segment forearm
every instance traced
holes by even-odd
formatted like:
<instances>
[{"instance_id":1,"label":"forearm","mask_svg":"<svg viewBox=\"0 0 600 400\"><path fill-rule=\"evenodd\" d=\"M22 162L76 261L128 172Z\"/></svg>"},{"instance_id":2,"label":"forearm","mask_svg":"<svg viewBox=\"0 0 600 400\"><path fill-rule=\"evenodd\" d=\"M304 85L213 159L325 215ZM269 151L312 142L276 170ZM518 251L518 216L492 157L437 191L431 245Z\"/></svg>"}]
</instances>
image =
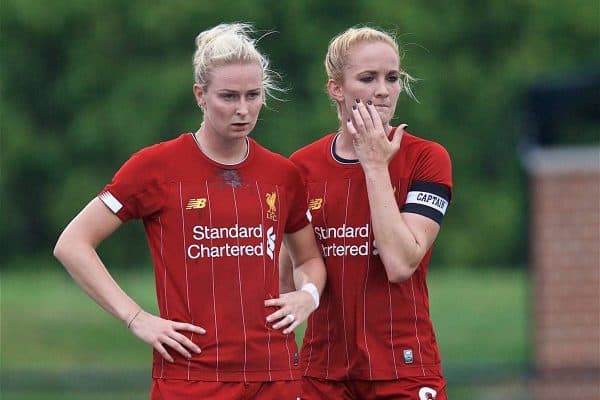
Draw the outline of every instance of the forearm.
<instances>
[{"instance_id":1,"label":"forearm","mask_svg":"<svg viewBox=\"0 0 600 400\"><path fill-rule=\"evenodd\" d=\"M295 281L295 277L293 265L288 251L286 247L282 244L279 255L279 290L280 294L287 293L296 290L294 282Z\"/></svg>"},{"instance_id":2,"label":"forearm","mask_svg":"<svg viewBox=\"0 0 600 400\"><path fill-rule=\"evenodd\" d=\"M372 227L377 249L390 281L402 281L409 278L417 267L426 250L413 233L401 214L394 196L394 188L392 187L387 167L365 169L365 176L372 222Z\"/></svg>"},{"instance_id":3,"label":"forearm","mask_svg":"<svg viewBox=\"0 0 600 400\"><path fill-rule=\"evenodd\" d=\"M95 301L104 309L112 315L127 324L141 308L119 287L111 276L102 262L93 246L75 240L71 240L67 237L61 237L58 242L54 251L55 256L63 265L79 286Z\"/></svg>"},{"instance_id":4,"label":"forearm","mask_svg":"<svg viewBox=\"0 0 600 400\"><path fill-rule=\"evenodd\" d=\"M307 260L294 268L294 284L296 289L301 289L307 284L314 284L318 291L319 295L321 294L324 288L326 280L326 271L323 267L323 262L321 257L319 256Z\"/></svg>"},{"instance_id":5,"label":"forearm","mask_svg":"<svg viewBox=\"0 0 600 400\"><path fill-rule=\"evenodd\" d=\"M289 252L289 258L293 266L293 281L294 289L300 291L304 291L312 295L317 307L319 303L319 298L324 288L326 280L326 271L324 262L315 239L312 225L308 225L299 231L284 238L286 250Z\"/></svg>"}]
</instances>

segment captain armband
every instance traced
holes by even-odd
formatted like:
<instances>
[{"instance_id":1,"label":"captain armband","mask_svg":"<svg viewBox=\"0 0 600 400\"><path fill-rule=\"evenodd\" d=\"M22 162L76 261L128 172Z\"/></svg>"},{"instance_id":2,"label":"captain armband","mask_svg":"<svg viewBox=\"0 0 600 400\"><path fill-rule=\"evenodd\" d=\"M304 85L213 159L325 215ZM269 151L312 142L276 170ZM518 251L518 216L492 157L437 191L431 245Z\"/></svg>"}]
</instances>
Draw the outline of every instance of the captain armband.
<instances>
[{"instance_id":1,"label":"captain armband","mask_svg":"<svg viewBox=\"0 0 600 400\"><path fill-rule=\"evenodd\" d=\"M408 192L406 200L404 205L401 209L402 212L408 212L422 215L432 219L440 224L446 212L450 199L450 191L448 187L442 184L422 181L414 181Z\"/></svg>"}]
</instances>

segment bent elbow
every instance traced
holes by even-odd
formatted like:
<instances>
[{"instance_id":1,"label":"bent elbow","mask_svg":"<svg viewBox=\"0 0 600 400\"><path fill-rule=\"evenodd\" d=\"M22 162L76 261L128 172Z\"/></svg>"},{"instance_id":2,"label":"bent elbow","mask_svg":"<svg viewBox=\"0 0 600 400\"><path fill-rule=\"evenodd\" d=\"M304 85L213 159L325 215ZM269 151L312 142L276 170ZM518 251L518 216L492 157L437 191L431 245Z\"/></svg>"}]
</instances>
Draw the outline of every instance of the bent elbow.
<instances>
[{"instance_id":1,"label":"bent elbow","mask_svg":"<svg viewBox=\"0 0 600 400\"><path fill-rule=\"evenodd\" d=\"M62 260L64 253L64 248L63 241L59 238L56 243L53 250L53 255L57 260L62 261Z\"/></svg>"},{"instance_id":2,"label":"bent elbow","mask_svg":"<svg viewBox=\"0 0 600 400\"><path fill-rule=\"evenodd\" d=\"M401 272L388 273L388 279L390 283L401 283L407 280L412 276L412 271L411 273L407 273L403 271Z\"/></svg>"},{"instance_id":3,"label":"bent elbow","mask_svg":"<svg viewBox=\"0 0 600 400\"><path fill-rule=\"evenodd\" d=\"M388 269L388 264L383 264L386 265L386 271L389 282L394 283L401 283L411 278L418 265L413 266L406 263L402 263L396 262L390 264Z\"/></svg>"},{"instance_id":4,"label":"bent elbow","mask_svg":"<svg viewBox=\"0 0 600 400\"><path fill-rule=\"evenodd\" d=\"M58 239L54 247L53 252L53 256L64 265L65 260L68 256L69 250L73 246L68 243L68 241L65 237L64 232Z\"/></svg>"}]
</instances>

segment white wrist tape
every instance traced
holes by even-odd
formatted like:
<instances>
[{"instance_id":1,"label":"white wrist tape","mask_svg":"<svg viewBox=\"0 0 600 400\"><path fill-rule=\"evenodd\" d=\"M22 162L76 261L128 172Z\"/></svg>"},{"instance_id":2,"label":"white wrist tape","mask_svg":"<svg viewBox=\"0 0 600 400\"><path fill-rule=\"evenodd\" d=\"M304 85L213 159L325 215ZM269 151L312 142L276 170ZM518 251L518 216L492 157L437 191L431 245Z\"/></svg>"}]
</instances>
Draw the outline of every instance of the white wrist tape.
<instances>
[{"instance_id":1,"label":"white wrist tape","mask_svg":"<svg viewBox=\"0 0 600 400\"><path fill-rule=\"evenodd\" d=\"M320 298L318 290L316 286L312 283L307 283L302 286L301 290L306 292L310 294L312 296L316 306L317 309L319 305L319 298Z\"/></svg>"}]
</instances>

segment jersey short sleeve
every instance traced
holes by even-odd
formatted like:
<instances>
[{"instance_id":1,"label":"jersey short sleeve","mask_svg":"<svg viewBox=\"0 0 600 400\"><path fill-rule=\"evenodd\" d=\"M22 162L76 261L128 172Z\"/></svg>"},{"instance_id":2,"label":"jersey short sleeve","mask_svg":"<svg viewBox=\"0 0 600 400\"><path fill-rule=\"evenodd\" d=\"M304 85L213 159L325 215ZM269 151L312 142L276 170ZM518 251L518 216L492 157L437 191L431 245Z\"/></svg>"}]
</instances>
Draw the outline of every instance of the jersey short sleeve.
<instances>
[{"instance_id":1,"label":"jersey short sleeve","mask_svg":"<svg viewBox=\"0 0 600 400\"><path fill-rule=\"evenodd\" d=\"M158 159L149 148L139 151L127 160L114 176L112 180L98 196L105 205L123 221L147 217L159 211L165 203L166 191L161 172L161 167Z\"/></svg>"},{"instance_id":2,"label":"jersey short sleeve","mask_svg":"<svg viewBox=\"0 0 600 400\"><path fill-rule=\"evenodd\" d=\"M430 142L419 155L416 161L413 177L409 186L405 202L401 209L402 212L407 212L419 214L432 219L440 224L445 214L451 198L452 189L451 164L450 158L448 152L440 145L436 143Z\"/></svg>"},{"instance_id":3,"label":"jersey short sleeve","mask_svg":"<svg viewBox=\"0 0 600 400\"><path fill-rule=\"evenodd\" d=\"M285 230L286 233L293 233L303 228L310 223L307 218L307 193L305 183L296 167L293 168L290 179L291 179L290 192L290 211Z\"/></svg>"}]
</instances>

